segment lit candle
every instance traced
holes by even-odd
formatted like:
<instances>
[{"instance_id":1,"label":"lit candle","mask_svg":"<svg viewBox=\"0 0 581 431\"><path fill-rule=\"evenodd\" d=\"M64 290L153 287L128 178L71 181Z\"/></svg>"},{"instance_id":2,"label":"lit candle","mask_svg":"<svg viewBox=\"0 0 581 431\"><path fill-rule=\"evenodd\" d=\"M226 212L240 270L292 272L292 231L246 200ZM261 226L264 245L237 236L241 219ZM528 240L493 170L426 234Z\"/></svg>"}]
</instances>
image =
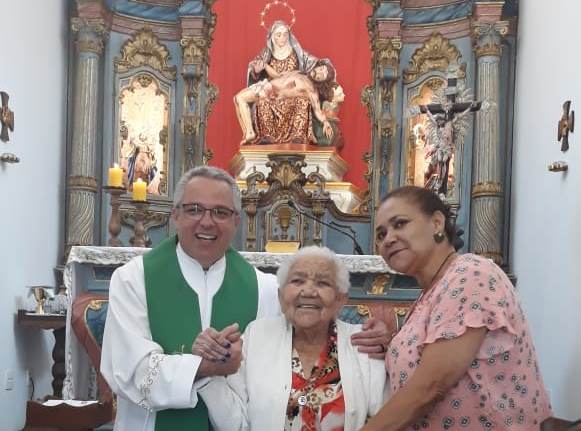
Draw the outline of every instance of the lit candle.
<instances>
[{"instance_id":1,"label":"lit candle","mask_svg":"<svg viewBox=\"0 0 581 431\"><path fill-rule=\"evenodd\" d=\"M123 171L118 165L119 164L115 163L113 168L109 168L108 175L108 186L111 187L122 187L122 183Z\"/></svg>"},{"instance_id":2,"label":"lit candle","mask_svg":"<svg viewBox=\"0 0 581 431\"><path fill-rule=\"evenodd\" d=\"M147 183L141 180L141 178L139 178L133 183L133 187L132 198L135 201L146 201L146 191Z\"/></svg>"}]
</instances>

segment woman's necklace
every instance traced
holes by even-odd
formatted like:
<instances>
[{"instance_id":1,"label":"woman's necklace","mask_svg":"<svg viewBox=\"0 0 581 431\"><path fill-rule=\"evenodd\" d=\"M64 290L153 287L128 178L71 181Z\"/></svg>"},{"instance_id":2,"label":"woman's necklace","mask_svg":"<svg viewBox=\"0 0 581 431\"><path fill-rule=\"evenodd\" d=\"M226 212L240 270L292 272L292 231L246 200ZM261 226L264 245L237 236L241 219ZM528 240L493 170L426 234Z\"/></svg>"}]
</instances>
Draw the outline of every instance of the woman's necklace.
<instances>
[{"instance_id":1,"label":"woman's necklace","mask_svg":"<svg viewBox=\"0 0 581 431\"><path fill-rule=\"evenodd\" d=\"M405 319L404 324L407 322L414 311L417 305L421 300L426 292L432 289L434 282L442 269L451 256L457 252L451 251L442 262L433 276L427 289L422 291L418 298L414 302L411 307Z\"/></svg>"}]
</instances>

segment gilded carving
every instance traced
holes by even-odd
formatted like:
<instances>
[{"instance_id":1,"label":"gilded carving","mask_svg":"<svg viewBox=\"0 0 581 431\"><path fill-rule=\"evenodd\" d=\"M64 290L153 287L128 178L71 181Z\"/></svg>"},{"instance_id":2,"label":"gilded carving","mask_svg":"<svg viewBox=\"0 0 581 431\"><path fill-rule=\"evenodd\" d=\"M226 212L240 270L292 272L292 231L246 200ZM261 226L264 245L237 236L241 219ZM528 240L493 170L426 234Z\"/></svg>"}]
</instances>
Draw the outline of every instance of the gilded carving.
<instances>
[{"instance_id":1,"label":"gilded carving","mask_svg":"<svg viewBox=\"0 0 581 431\"><path fill-rule=\"evenodd\" d=\"M207 149L203 152L202 159L202 164L204 165L208 165L209 161L213 159L214 158L214 154L212 150L211 149Z\"/></svg>"},{"instance_id":2,"label":"gilded carving","mask_svg":"<svg viewBox=\"0 0 581 431\"><path fill-rule=\"evenodd\" d=\"M150 76L146 74L141 74L136 78L141 87L145 88L149 86L153 82L153 78Z\"/></svg>"},{"instance_id":3,"label":"gilded carving","mask_svg":"<svg viewBox=\"0 0 581 431\"><path fill-rule=\"evenodd\" d=\"M500 56L502 48L501 41L501 37L508 35L509 25L508 21L500 21L494 23L476 22L473 26L474 49L477 57L490 56Z\"/></svg>"},{"instance_id":4,"label":"gilded carving","mask_svg":"<svg viewBox=\"0 0 581 431\"><path fill-rule=\"evenodd\" d=\"M319 171L319 167L317 166L316 172L311 172L307 177L307 181L312 184L316 185L316 188L311 194L312 197L318 199L329 199L329 192L325 190L326 179Z\"/></svg>"},{"instance_id":5,"label":"gilded carving","mask_svg":"<svg viewBox=\"0 0 581 431\"><path fill-rule=\"evenodd\" d=\"M402 42L400 38L377 38L373 43L373 49L376 59L376 63L380 68L380 72L386 68L391 68L397 71L399 66L400 51L402 47Z\"/></svg>"},{"instance_id":6,"label":"gilded carving","mask_svg":"<svg viewBox=\"0 0 581 431\"><path fill-rule=\"evenodd\" d=\"M199 131L200 124L200 120L198 115L192 114L186 114L182 116L182 130L185 135L197 135Z\"/></svg>"},{"instance_id":7,"label":"gilded carving","mask_svg":"<svg viewBox=\"0 0 581 431\"><path fill-rule=\"evenodd\" d=\"M298 182L301 187L306 183L305 175L302 171L302 168L306 167L305 156L300 154L292 153L281 153L274 155L269 155L269 161L265 164L272 169L268 176L267 180L269 184L279 182L283 189L289 189L292 183Z\"/></svg>"},{"instance_id":8,"label":"gilded carving","mask_svg":"<svg viewBox=\"0 0 581 431\"><path fill-rule=\"evenodd\" d=\"M439 33L434 33L423 45L415 51L410 62L410 67L404 71L403 80L404 84L411 83L428 72L437 70L446 73L449 64L454 63L460 64L461 54L457 47L450 43L450 41ZM462 64L458 74L458 78L465 78L465 71L466 63Z\"/></svg>"},{"instance_id":9,"label":"gilded carving","mask_svg":"<svg viewBox=\"0 0 581 431\"><path fill-rule=\"evenodd\" d=\"M492 196L497 197L502 196L502 187L501 183L495 182L481 182L473 185L472 192L472 197L474 198L488 196Z\"/></svg>"},{"instance_id":10,"label":"gilded carving","mask_svg":"<svg viewBox=\"0 0 581 431\"><path fill-rule=\"evenodd\" d=\"M375 86L369 85L365 85L362 90L360 99L362 104L366 107L367 111L368 118L373 119L374 111L374 100Z\"/></svg>"},{"instance_id":11,"label":"gilded carving","mask_svg":"<svg viewBox=\"0 0 581 431\"><path fill-rule=\"evenodd\" d=\"M213 107L215 103L219 96L219 88L215 84L208 82L206 88L206 99L205 112L206 120L210 116Z\"/></svg>"},{"instance_id":12,"label":"gilded carving","mask_svg":"<svg viewBox=\"0 0 581 431\"><path fill-rule=\"evenodd\" d=\"M72 31L78 33L77 40L77 49L81 52L92 52L99 55L103 52L103 37L107 31L104 20L100 19L89 19L76 17L71 19L71 27Z\"/></svg>"},{"instance_id":13,"label":"gilded carving","mask_svg":"<svg viewBox=\"0 0 581 431\"><path fill-rule=\"evenodd\" d=\"M359 304L357 306L357 312L360 316L365 317L371 317L371 312L368 306L367 305Z\"/></svg>"},{"instance_id":14,"label":"gilded carving","mask_svg":"<svg viewBox=\"0 0 581 431\"><path fill-rule=\"evenodd\" d=\"M184 65L202 65L207 63L207 51L208 43L204 37L196 36L198 37L185 37L180 40L180 44L182 47L182 61Z\"/></svg>"},{"instance_id":15,"label":"gilded carving","mask_svg":"<svg viewBox=\"0 0 581 431\"><path fill-rule=\"evenodd\" d=\"M131 38L124 43L121 49L121 57L114 60L115 65L117 72L125 72L131 69L143 66L148 66L162 73L162 75L171 80L176 80L176 67L168 64L170 57L170 53L166 46L162 45L158 39L150 28L144 28L134 34Z\"/></svg>"},{"instance_id":16,"label":"gilded carving","mask_svg":"<svg viewBox=\"0 0 581 431\"><path fill-rule=\"evenodd\" d=\"M372 287L367 293L370 295L381 295L385 294L385 292L391 278L390 274L382 274L375 277L372 282Z\"/></svg>"},{"instance_id":17,"label":"gilded carving","mask_svg":"<svg viewBox=\"0 0 581 431\"><path fill-rule=\"evenodd\" d=\"M91 300L88 305L87 308L88 308L95 311L101 310L102 307L104 303L108 302L108 300Z\"/></svg>"}]
</instances>

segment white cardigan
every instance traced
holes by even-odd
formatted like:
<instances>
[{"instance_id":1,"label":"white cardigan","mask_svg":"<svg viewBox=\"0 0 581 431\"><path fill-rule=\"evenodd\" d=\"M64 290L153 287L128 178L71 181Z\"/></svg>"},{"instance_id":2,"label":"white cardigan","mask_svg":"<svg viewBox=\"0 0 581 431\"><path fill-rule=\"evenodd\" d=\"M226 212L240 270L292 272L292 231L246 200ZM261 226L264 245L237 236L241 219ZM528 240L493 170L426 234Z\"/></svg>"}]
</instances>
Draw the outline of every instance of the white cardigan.
<instances>
[{"instance_id":1,"label":"white cardigan","mask_svg":"<svg viewBox=\"0 0 581 431\"><path fill-rule=\"evenodd\" d=\"M284 431L286 410L291 388L292 327L283 316L260 319L251 323L244 333L243 353L245 358L238 373L227 378L219 377L212 378L208 384L197 391L207 405L212 426L218 431L244 431L248 430L261 431ZM370 359L367 354L360 354L351 344L350 335L361 330L360 325L352 325L336 320L338 358L345 405L345 431L358 430L365 424L367 417L374 415L383 405L386 393L386 373L383 361Z\"/></svg>"}]
</instances>

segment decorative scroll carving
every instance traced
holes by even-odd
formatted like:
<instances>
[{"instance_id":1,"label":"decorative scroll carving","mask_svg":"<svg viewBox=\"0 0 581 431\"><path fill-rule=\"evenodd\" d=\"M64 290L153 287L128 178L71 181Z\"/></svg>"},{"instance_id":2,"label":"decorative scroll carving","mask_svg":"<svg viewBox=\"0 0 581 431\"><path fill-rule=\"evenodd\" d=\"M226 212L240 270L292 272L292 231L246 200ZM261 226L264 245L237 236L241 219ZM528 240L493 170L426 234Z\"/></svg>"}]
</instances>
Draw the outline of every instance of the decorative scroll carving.
<instances>
[{"instance_id":1,"label":"decorative scroll carving","mask_svg":"<svg viewBox=\"0 0 581 431\"><path fill-rule=\"evenodd\" d=\"M367 170L363 175L364 178L368 185L367 189L364 193L361 203L355 207L353 211L355 214L366 215L370 214L371 199L371 195L370 191L372 188L373 166L373 156L371 152L367 152L363 154L362 159L366 164Z\"/></svg>"},{"instance_id":2,"label":"decorative scroll carving","mask_svg":"<svg viewBox=\"0 0 581 431\"><path fill-rule=\"evenodd\" d=\"M183 50L182 55L183 64L194 65L207 64L207 49L208 45L207 40L203 37L185 37L180 40L180 44Z\"/></svg>"},{"instance_id":3,"label":"decorative scroll carving","mask_svg":"<svg viewBox=\"0 0 581 431\"><path fill-rule=\"evenodd\" d=\"M325 190L326 180L324 176L319 172L318 166L316 172L311 172L307 177L307 182L315 185L316 189L310 195L314 198L319 199L323 198L325 200L329 198L329 192Z\"/></svg>"},{"instance_id":4,"label":"decorative scroll carving","mask_svg":"<svg viewBox=\"0 0 581 431\"><path fill-rule=\"evenodd\" d=\"M200 85L204 74L204 70L207 63L207 42L205 38L197 36L198 37L188 37L180 39L180 44L182 47L182 74L185 84L185 94L190 104L193 104L194 99L198 98L200 90Z\"/></svg>"},{"instance_id":5,"label":"decorative scroll carving","mask_svg":"<svg viewBox=\"0 0 581 431\"><path fill-rule=\"evenodd\" d=\"M367 114L368 118L373 119L374 117L374 100L375 86L369 85L365 85L362 90L360 99L362 104L367 108Z\"/></svg>"},{"instance_id":6,"label":"decorative scroll carving","mask_svg":"<svg viewBox=\"0 0 581 431\"><path fill-rule=\"evenodd\" d=\"M302 188L306 183L306 177L302 170L302 168L306 167L305 156L300 154L290 153L280 153L273 157L269 157L269 161L265 165L271 168L271 171L267 178L267 182L272 188L274 184L278 183L282 189L290 189L297 186L302 189Z\"/></svg>"},{"instance_id":7,"label":"decorative scroll carving","mask_svg":"<svg viewBox=\"0 0 581 431\"><path fill-rule=\"evenodd\" d=\"M474 49L477 57L488 56L495 56L499 57L501 54L501 37L504 37L508 33L509 27L508 21L500 21L495 23L477 22L473 25Z\"/></svg>"},{"instance_id":8,"label":"decorative scroll carving","mask_svg":"<svg viewBox=\"0 0 581 431\"><path fill-rule=\"evenodd\" d=\"M100 55L103 51L103 37L107 32L105 21L101 19L94 19L78 18L76 17L71 19L71 30L78 33L76 44L77 48L80 52L91 52Z\"/></svg>"},{"instance_id":9,"label":"decorative scroll carving","mask_svg":"<svg viewBox=\"0 0 581 431\"><path fill-rule=\"evenodd\" d=\"M199 115L193 114L186 114L182 116L182 130L185 135L197 135L199 131L200 123Z\"/></svg>"},{"instance_id":10,"label":"decorative scroll carving","mask_svg":"<svg viewBox=\"0 0 581 431\"><path fill-rule=\"evenodd\" d=\"M148 28L144 28L133 35L133 37L124 43L121 49L121 57L114 60L116 71L121 72L125 72L141 66L148 66L158 71L165 77L171 80L175 80L177 72L175 66L170 66L168 63L170 56L169 50L159 42L152 30Z\"/></svg>"},{"instance_id":11,"label":"decorative scroll carving","mask_svg":"<svg viewBox=\"0 0 581 431\"><path fill-rule=\"evenodd\" d=\"M380 71L387 68L391 68L395 71L397 71L399 66L400 51L402 47L402 42L400 38L376 38L373 43L373 49L376 60L376 64L380 69Z\"/></svg>"},{"instance_id":12,"label":"decorative scroll carving","mask_svg":"<svg viewBox=\"0 0 581 431\"><path fill-rule=\"evenodd\" d=\"M436 70L443 72L447 71L449 64L454 63L460 64L461 53L450 41L438 33L434 33L429 40L426 41L423 46L417 49L414 53L410 62L410 67L404 71L403 80L404 84L411 83L428 72ZM458 74L458 78L465 78L466 74L465 71L466 65L465 63L460 66Z\"/></svg>"},{"instance_id":13,"label":"decorative scroll carving","mask_svg":"<svg viewBox=\"0 0 581 431\"><path fill-rule=\"evenodd\" d=\"M208 82L206 88L206 98L205 113L206 121L211 113L214 105L217 100L219 96L219 88L215 84Z\"/></svg>"}]
</instances>

